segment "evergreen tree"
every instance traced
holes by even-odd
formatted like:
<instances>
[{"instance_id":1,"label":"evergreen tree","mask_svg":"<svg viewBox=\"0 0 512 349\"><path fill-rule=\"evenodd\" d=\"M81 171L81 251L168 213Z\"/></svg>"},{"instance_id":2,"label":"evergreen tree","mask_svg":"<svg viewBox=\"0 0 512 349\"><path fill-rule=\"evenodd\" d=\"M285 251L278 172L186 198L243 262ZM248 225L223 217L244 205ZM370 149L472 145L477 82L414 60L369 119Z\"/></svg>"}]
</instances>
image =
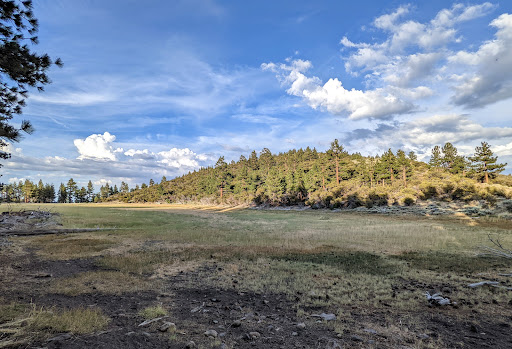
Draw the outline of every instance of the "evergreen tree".
<instances>
[{"instance_id":1,"label":"evergreen tree","mask_svg":"<svg viewBox=\"0 0 512 349\"><path fill-rule=\"evenodd\" d=\"M70 178L66 186L67 198L67 199L69 203L73 202L76 197L76 195L78 188L77 183L72 179L74 178Z\"/></svg>"},{"instance_id":2,"label":"evergreen tree","mask_svg":"<svg viewBox=\"0 0 512 349\"><path fill-rule=\"evenodd\" d=\"M336 167L336 183L338 184L340 183L339 174L339 162L340 156L341 156L345 153L344 149L342 145L339 145L338 139L335 139L331 144L329 151L330 155L334 158Z\"/></svg>"},{"instance_id":3,"label":"evergreen tree","mask_svg":"<svg viewBox=\"0 0 512 349\"><path fill-rule=\"evenodd\" d=\"M86 192L87 190L87 200L88 202L92 202L93 201L94 193L94 188L93 184L91 180L88 181Z\"/></svg>"},{"instance_id":4,"label":"evergreen tree","mask_svg":"<svg viewBox=\"0 0 512 349\"><path fill-rule=\"evenodd\" d=\"M149 184L149 186L153 186L155 183L153 179L150 179Z\"/></svg>"},{"instance_id":5,"label":"evergreen tree","mask_svg":"<svg viewBox=\"0 0 512 349\"><path fill-rule=\"evenodd\" d=\"M61 183L59 188L58 195L58 201L59 203L63 203L67 202L68 198L67 190L65 185L62 183Z\"/></svg>"},{"instance_id":6,"label":"evergreen tree","mask_svg":"<svg viewBox=\"0 0 512 349\"><path fill-rule=\"evenodd\" d=\"M396 157L396 162L400 169L401 169L402 174L402 179L405 187L407 187L407 180L408 172L410 171L411 167L411 161L406 155L404 151L398 149Z\"/></svg>"},{"instance_id":7,"label":"evergreen tree","mask_svg":"<svg viewBox=\"0 0 512 349\"><path fill-rule=\"evenodd\" d=\"M474 156L468 158L472 163L472 168L475 174L478 179L485 183L489 183L489 178L493 179L494 178L505 169L506 163L503 164L497 163L497 156L492 156L494 155L491 149L489 144L486 142L482 142L481 145L476 147Z\"/></svg>"},{"instance_id":8,"label":"evergreen tree","mask_svg":"<svg viewBox=\"0 0 512 349\"><path fill-rule=\"evenodd\" d=\"M438 168L441 167L442 162L441 151L440 147L436 145L432 150L432 154L431 157L429 161L429 165L434 168Z\"/></svg>"},{"instance_id":9,"label":"evergreen tree","mask_svg":"<svg viewBox=\"0 0 512 349\"><path fill-rule=\"evenodd\" d=\"M121 193L128 193L129 191L129 186L126 182L122 181L121 184L120 189L119 189ZM162 178L162 182L164 182L166 181L165 176Z\"/></svg>"},{"instance_id":10,"label":"evergreen tree","mask_svg":"<svg viewBox=\"0 0 512 349\"><path fill-rule=\"evenodd\" d=\"M29 121L23 120L20 129L9 123L15 115L21 114L28 94L28 88L35 88L42 92L44 85L51 83L46 72L53 64L61 66L62 62L58 59L53 62L47 54L40 55L32 51L30 46L38 43L37 33L38 29L38 22L33 13L31 0L18 1L0 0L0 7L0 159L8 159L11 155L1 149L11 142L19 142L22 132L29 134L34 130Z\"/></svg>"}]
</instances>

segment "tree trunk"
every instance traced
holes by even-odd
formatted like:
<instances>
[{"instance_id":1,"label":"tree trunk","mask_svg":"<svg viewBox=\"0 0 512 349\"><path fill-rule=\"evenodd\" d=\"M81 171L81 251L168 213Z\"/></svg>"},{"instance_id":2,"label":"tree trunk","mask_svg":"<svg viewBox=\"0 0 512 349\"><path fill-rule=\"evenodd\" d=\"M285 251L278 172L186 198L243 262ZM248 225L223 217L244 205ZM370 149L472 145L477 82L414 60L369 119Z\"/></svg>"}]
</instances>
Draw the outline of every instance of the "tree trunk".
<instances>
[{"instance_id":1,"label":"tree trunk","mask_svg":"<svg viewBox=\"0 0 512 349\"><path fill-rule=\"evenodd\" d=\"M391 184L393 184L394 180L394 172L392 168L388 169L390 170L390 176Z\"/></svg>"},{"instance_id":2,"label":"tree trunk","mask_svg":"<svg viewBox=\"0 0 512 349\"><path fill-rule=\"evenodd\" d=\"M221 185L220 190L220 198L222 202L223 196L223 185Z\"/></svg>"},{"instance_id":3,"label":"tree trunk","mask_svg":"<svg viewBox=\"0 0 512 349\"><path fill-rule=\"evenodd\" d=\"M340 182L339 179L339 161L337 156L336 158L336 179L338 186Z\"/></svg>"},{"instance_id":4,"label":"tree trunk","mask_svg":"<svg viewBox=\"0 0 512 349\"><path fill-rule=\"evenodd\" d=\"M489 182L488 172L487 168L487 164L485 162L484 164L484 182L488 184Z\"/></svg>"},{"instance_id":5,"label":"tree trunk","mask_svg":"<svg viewBox=\"0 0 512 349\"><path fill-rule=\"evenodd\" d=\"M407 187L406 174L406 169L404 166L403 169L401 170L403 170L402 174L404 183L404 187Z\"/></svg>"}]
</instances>

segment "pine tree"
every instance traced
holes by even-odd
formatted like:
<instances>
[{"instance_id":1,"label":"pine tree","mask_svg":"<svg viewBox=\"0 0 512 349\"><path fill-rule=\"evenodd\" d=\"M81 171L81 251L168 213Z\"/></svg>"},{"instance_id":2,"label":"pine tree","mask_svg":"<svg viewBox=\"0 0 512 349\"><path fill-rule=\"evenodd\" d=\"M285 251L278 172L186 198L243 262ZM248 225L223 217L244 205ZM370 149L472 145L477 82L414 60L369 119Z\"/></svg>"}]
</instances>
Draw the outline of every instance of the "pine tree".
<instances>
[{"instance_id":1,"label":"pine tree","mask_svg":"<svg viewBox=\"0 0 512 349\"><path fill-rule=\"evenodd\" d=\"M58 195L58 201L59 203L63 203L67 202L68 196L67 192L66 187L63 183L61 183L59 188Z\"/></svg>"},{"instance_id":2,"label":"pine tree","mask_svg":"<svg viewBox=\"0 0 512 349\"><path fill-rule=\"evenodd\" d=\"M497 163L497 156L494 156L489 144L486 142L482 142L481 145L476 147L474 156L468 158L472 163L472 168L477 178L481 180L485 183L489 183L489 179L493 179L494 178L505 169L506 163L503 164Z\"/></svg>"},{"instance_id":3,"label":"pine tree","mask_svg":"<svg viewBox=\"0 0 512 349\"><path fill-rule=\"evenodd\" d=\"M336 167L336 183L338 184L340 183L339 174L339 164L340 156L341 156L345 153L344 149L342 145L339 145L338 139L335 139L331 144L329 151L330 155L334 158Z\"/></svg>"},{"instance_id":4,"label":"pine tree","mask_svg":"<svg viewBox=\"0 0 512 349\"><path fill-rule=\"evenodd\" d=\"M74 178L70 178L66 186L67 198L67 199L69 203L73 202L76 197L76 194L78 189L77 184L73 179Z\"/></svg>"},{"instance_id":5,"label":"pine tree","mask_svg":"<svg viewBox=\"0 0 512 349\"><path fill-rule=\"evenodd\" d=\"M1 0L0 4L0 159L8 159L11 155L1 149L10 142L19 142L22 132L29 134L34 131L29 121L23 120L19 129L8 122L16 115L21 114L28 94L28 88L35 88L40 91L44 90L44 85L51 83L46 72L53 64L60 66L63 64L59 58L53 62L47 54L39 55L31 50L30 46L38 43L37 33L38 29L38 22L33 13L31 0L17 1Z\"/></svg>"},{"instance_id":6,"label":"pine tree","mask_svg":"<svg viewBox=\"0 0 512 349\"><path fill-rule=\"evenodd\" d=\"M401 170L402 174L402 178L404 185L404 187L407 187L407 179L408 171L410 171L411 167L411 161L406 155L404 151L398 149L396 157L396 162L399 167Z\"/></svg>"},{"instance_id":7,"label":"pine tree","mask_svg":"<svg viewBox=\"0 0 512 349\"><path fill-rule=\"evenodd\" d=\"M93 201L94 193L94 189L93 184L91 180L89 180L87 186L87 198L88 202L92 202Z\"/></svg>"},{"instance_id":8,"label":"pine tree","mask_svg":"<svg viewBox=\"0 0 512 349\"><path fill-rule=\"evenodd\" d=\"M429 161L429 165L434 168L438 168L441 166L442 160L441 155L441 151L440 147L436 145L432 150L432 154L430 159Z\"/></svg>"}]
</instances>

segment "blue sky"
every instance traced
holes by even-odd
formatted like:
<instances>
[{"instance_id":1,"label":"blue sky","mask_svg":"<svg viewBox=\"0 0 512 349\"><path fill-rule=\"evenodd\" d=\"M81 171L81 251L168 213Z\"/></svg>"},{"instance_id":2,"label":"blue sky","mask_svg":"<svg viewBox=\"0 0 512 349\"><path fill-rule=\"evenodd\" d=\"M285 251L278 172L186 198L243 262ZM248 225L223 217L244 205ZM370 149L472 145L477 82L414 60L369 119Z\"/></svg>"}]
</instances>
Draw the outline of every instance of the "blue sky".
<instances>
[{"instance_id":1,"label":"blue sky","mask_svg":"<svg viewBox=\"0 0 512 349\"><path fill-rule=\"evenodd\" d=\"M512 162L512 5L509 1L496 2L450 3L443 1L420 1L412 3L396 1L224 1L202 0L164 1L71 1L35 0L35 13L40 22L38 50L63 59L65 66L50 72L53 83L42 93L32 92L23 116L33 122L37 132L10 147L14 156L1 168L2 181L16 181L22 178L58 183L72 177L82 186L90 179L97 184L126 181L132 185L167 176L171 178L202 166L213 164L220 154L231 160L267 146L273 153L309 145L323 151L335 137L350 151L374 155L390 148L416 151L425 160L433 145L453 142L462 154L471 154L480 141L488 141L502 161Z\"/></svg>"}]
</instances>

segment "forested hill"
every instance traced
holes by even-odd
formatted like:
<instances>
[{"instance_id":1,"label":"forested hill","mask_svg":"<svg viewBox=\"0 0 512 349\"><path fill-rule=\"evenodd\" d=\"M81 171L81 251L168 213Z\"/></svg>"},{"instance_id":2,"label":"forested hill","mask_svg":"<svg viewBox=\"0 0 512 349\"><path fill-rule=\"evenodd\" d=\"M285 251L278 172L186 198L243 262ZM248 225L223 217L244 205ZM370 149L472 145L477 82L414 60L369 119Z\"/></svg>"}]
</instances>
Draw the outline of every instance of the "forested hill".
<instances>
[{"instance_id":1,"label":"forested hill","mask_svg":"<svg viewBox=\"0 0 512 349\"><path fill-rule=\"evenodd\" d=\"M358 153L350 154L335 140L328 151L322 152L309 148L289 151L285 153L273 154L266 147L258 155L254 150L248 158L241 156L237 162L226 163L221 156L214 167L207 167L170 180L139 189L110 196L106 201L141 202L202 202L208 204L224 203L229 204L249 203L275 205L292 205L303 204L315 207L349 207L397 204L411 205L418 200L437 198L448 200L495 200L497 196L512 198L512 176L499 175L507 164L499 164L486 142L475 149L475 155L467 158L457 154L457 150L451 143L434 147L429 164L418 161L416 155L399 150L395 154L390 150L379 156L364 157Z\"/></svg>"}]
</instances>

